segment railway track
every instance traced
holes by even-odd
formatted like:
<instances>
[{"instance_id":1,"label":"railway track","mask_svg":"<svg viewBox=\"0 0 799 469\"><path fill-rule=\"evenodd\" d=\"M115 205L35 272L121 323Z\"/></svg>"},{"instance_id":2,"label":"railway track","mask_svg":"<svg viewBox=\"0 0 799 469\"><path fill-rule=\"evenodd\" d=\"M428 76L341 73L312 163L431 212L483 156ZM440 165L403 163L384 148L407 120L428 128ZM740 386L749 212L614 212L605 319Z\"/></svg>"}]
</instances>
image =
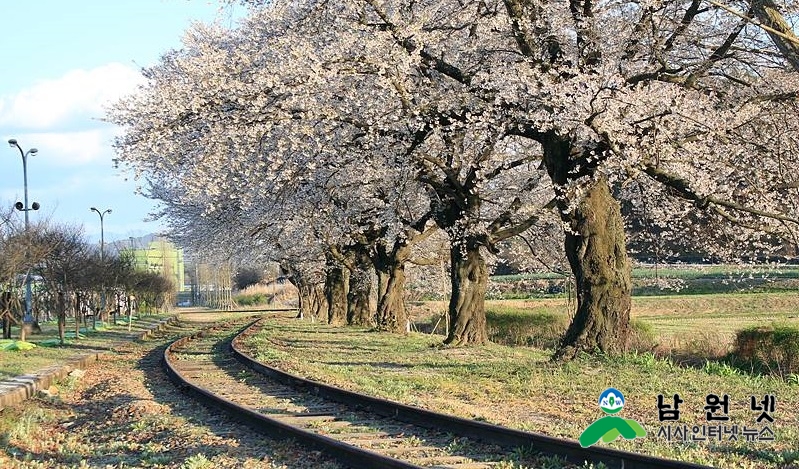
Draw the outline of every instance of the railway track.
<instances>
[{"instance_id":1,"label":"railway track","mask_svg":"<svg viewBox=\"0 0 799 469\"><path fill-rule=\"evenodd\" d=\"M507 428L437 413L340 389L286 373L258 362L241 350L238 340L258 326L258 321L251 318L216 326L173 342L166 350L164 362L167 372L174 381L210 403L221 407L259 431L277 438L291 438L334 457L346 466L359 469L408 468L430 467L460 469L537 467L556 467L556 459L561 458L564 467L588 467L587 463L604 463L607 468L640 469L696 469L709 467L599 447L582 448L577 442Z\"/></svg>"}]
</instances>

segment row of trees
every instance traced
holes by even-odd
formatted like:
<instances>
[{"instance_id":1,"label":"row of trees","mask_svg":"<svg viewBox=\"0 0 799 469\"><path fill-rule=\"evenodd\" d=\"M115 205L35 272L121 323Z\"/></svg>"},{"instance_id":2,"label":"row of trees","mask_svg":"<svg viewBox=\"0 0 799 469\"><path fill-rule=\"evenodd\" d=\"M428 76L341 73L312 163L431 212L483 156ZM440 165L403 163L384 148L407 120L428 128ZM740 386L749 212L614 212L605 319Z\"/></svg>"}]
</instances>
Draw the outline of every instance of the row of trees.
<instances>
[{"instance_id":1,"label":"row of trees","mask_svg":"<svg viewBox=\"0 0 799 469\"><path fill-rule=\"evenodd\" d=\"M166 53L158 64L143 71L148 84L110 109L108 119L126 130L116 142L118 161L145 179L144 193L162 202L162 213L183 245L221 250L221 255L280 261L300 290L301 310L323 309L330 323L371 324L391 332L405 330L407 319L403 298L406 263L429 261L424 247L436 231L445 234L449 244L451 294L448 345L486 342L484 303L489 257L520 236L529 258L547 263L562 258L576 280L577 307L557 355L568 359L581 352L615 353L625 347L629 331L630 287L629 238L640 246L652 232L676 251L688 247L721 258L759 257L797 245L799 166L798 77L790 53L797 40L790 29L766 29L748 16L763 10L775 16L796 14L796 3L707 2L700 0L660 0L540 2L535 0L345 0L253 3L250 16L234 31L199 25L186 33L183 49ZM378 301L373 311L368 300L374 287Z\"/></svg>"},{"instance_id":2,"label":"row of trees","mask_svg":"<svg viewBox=\"0 0 799 469\"><path fill-rule=\"evenodd\" d=\"M40 321L58 319L60 341L64 340L67 317L74 317L76 330L82 317L92 313L95 322L99 316L106 320L109 313L119 314L122 307L128 315L132 310L134 301L143 302L160 308L174 287L169 280L155 273L136 270L131 256L113 254L101 257L98 246L86 242L80 227L42 223L31 226L27 231L16 223L11 213L5 213L0 231L0 314L2 321L4 338L11 338L13 325L19 325L21 340L25 340L27 331L22 322L25 301L24 296L26 276L30 276L33 285L32 310L35 329ZM101 296L107 296L107 308L101 311Z\"/></svg>"}]
</instances>

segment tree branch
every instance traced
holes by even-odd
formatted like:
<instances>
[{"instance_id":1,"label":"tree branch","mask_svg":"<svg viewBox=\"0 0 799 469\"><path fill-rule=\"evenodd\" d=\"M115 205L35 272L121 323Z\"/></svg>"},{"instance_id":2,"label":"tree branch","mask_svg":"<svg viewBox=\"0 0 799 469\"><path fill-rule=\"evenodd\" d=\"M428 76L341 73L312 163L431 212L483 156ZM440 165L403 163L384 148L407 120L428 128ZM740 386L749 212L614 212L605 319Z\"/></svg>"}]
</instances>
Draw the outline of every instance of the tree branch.
<instances>
[{"instance_id":1,"label":"tree branch","mask_svg":"<svg viewBox=\"0 0 799 469\"><path fill-rule=\"evenodd\" d=\"M733 202L710 196L704 197L691 189L689 181L674 175L668 173L662 169L651 165L645 165L643 168L644 172L656 181L669 187L675 190L682 198L696 202L699 208L705 209L710 204L715 205L761 217L790 222L799 225L799 219L794 218L783 214L768 212L752 208ZM733 219L729 217L724 217L731 220Z\"/></svg>"}]
</instances>

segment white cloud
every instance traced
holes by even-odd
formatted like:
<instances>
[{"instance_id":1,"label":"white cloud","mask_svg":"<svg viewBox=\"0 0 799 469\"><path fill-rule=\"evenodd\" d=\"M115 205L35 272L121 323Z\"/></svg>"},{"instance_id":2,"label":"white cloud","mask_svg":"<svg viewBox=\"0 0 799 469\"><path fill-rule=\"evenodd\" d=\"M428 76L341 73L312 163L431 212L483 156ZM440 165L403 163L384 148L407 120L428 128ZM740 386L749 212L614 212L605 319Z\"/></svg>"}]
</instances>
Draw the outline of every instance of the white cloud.
<instances>
[{"instance_id":1,"label":"white cloud","mask_svg":"<svg viewBox=\"0 0 799 469\"><path fill-rule=\"evenodd\" d=\"M44 130L63 125L76 118L101 118L104 114L104 106L133 91L137 85L143 82L143 77L137 69L118 63L110 63L87 71L81 69L71 70L58 79L37 82L30 87L10 96L0 97L0 125L9 125L18 128L34 130Z\"/></svg>"},{"instance_id":2,"label":"white cloud","mask_svg":"<svg viewBox=\"0 0 799 469\"><path fill-rule=\"evenodd\" d=\"M34 147L38 150L37 154L28 157L28 167L44 165L50 167L79 166L89 164L100 164L112 167L113 151L111 147L112 140L117 129L109 125L103 124L98 124L98 128L89 130L72 132L54 132L28 133L20 135L15 135L24 151Z\"/></svg>"}]
</instances>

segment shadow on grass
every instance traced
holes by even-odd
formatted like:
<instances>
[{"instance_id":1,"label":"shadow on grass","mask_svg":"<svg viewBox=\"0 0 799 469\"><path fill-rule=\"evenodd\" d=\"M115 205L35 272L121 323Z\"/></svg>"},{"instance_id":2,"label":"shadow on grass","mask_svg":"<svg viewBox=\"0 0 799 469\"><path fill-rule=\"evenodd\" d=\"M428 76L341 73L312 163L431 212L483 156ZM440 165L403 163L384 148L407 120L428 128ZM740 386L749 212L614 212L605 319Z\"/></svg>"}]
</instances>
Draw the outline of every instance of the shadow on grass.
<instances>
[{"instance_id":1,"label":"shadow on grass","mask_svg":"<svg viewBox=\"0 0 799 469\"><path fill-rule=\"evenodd\" d=\"M356 405L341 403L329 398L321 398L313 386L308 387L284 384L258 373L239 363L230 364L229 341L236 334L231 334L225 338L221 338L213 347L217 365L231 378L245 382L251 387L257 388L267 395L278 396L278 403L273 407L265 406L266 400L257 408L259 412L274 414L335 414L334 425L327 427L325 422L321 422L316 428L324 434L331 436L339 432L361 432L374 433L387 441L392 439L406 440L413 446L424 443L440 447L450 456L458 456L471 459L477 462L485 462L496 461L496 453L507 452L493 444L483 443L449 434L445 437L446 443L442 443L441 431L411 424L398 424L398 420L377 415ZM512 463L512 467L542 467L538 458L552 460L552 456L543 456L523 448L515 448L508 451L504 462ZM362 364L390 368L413 368L413 365L382 362L365 362ZM342 421L351 423L345 430L338 426ZM346 365L357 365L357 362L341 362Z\"/></svg>"},{"instance_id":2,"label":"shadow on grass","mask_svg":"<svg viewBox=\"0 0 799 469\"><path fill-rule=\"evenodd\" d=\"M712 447L712 451L724 454L734 454L742 456L755 463L760 463L767 462L780 465L789 469L797 467L794 463L799 463L799 449L795 450L771 450L763 448L747 447L736 447L720 445Z\"/></svg>"},{"instance_id":3,"label":"shadow on grass","mask_svg":"<svg viewBox=\"0 0 799 469\"><path fill-rule=\"evenodd\" d=\"M702 371L708 374L722 377L731 376L748 376L754 378L769 378L782 379L789 383L799 384L799 376L760 362L742 359L731 352L723 356L712 357L695 353L675 352L664 354L655 354L657 359L668 360L677 366Z\"/></svg>"},{"instance_id":4,"label":"shadow on grass","mask_svg":"<svg viewBox=\"0 0 799 469\"><path fill-rule=\"evenodd\" d=\"M59 467L142 467L147 467L171 460L181 460L196 454L224 454L230 451L229 445L212 443L198 439L173 448L166 454L159 449L159 441L170 445L170 435L176 429L168 427L162 415L149 399L127 393L117 394L113 383L103 382L86 389L81 395L80 404L71 406L59 401L49 400L39 400L36 405L58 412L55 420L46 424L61 432L68 431L72 438L42 442L34 445L11 445L6 437L0 439L0 451L16 459L25 461L25 467L37 467L36 462L49 468L54 463Z\"/></svg>"},{"instance_id":5,"label":"shadow on grass","mask_svg":"<svg viewBox=\"0 0 799 469\"><path fill-rule=\"evenodd\" d=\"M320 453L310 451L297 447L291 440L285 441L272 440L263 436L242 438L253 431L244 425L235 421L223 411L212 405L203 403L185 390L176 390L176 386L164 371L163 358L167 345L161 345L147 353L137 364L137 368L145 371L144 385L154 397L154 401L169 408L172 415L178 416L193 424L204 427L211 433L221 438L234 438L238 441L233 445L206 445L199 437L192 438L196 443L187 444L184 448L191 454L202 454L210 458L226 454L230 456L232 450L249 458L268 459L292 467L296 462L296 457L301 454L305 461L312 461L311 467L332 468L337 467ZM214 352L220 351L226 344L217 344ZM176 334L170 341L180 338ZM232 366L228 361L225 366Z\"/></svg>"},{"instance_id":6,"label":"shadow on grass","mask_svg":"<svg viewBox=\"0 0 799 469\"><path fill-rule=\"evenodd\" d=\"M369 362L363 361L359 362L355 361L319 361L320 364L336 366L367 366L376 368L395 369L410 369L415 367L417 365L411 364L405 364L385 362Z\"/></svg>"}]
</instances>

